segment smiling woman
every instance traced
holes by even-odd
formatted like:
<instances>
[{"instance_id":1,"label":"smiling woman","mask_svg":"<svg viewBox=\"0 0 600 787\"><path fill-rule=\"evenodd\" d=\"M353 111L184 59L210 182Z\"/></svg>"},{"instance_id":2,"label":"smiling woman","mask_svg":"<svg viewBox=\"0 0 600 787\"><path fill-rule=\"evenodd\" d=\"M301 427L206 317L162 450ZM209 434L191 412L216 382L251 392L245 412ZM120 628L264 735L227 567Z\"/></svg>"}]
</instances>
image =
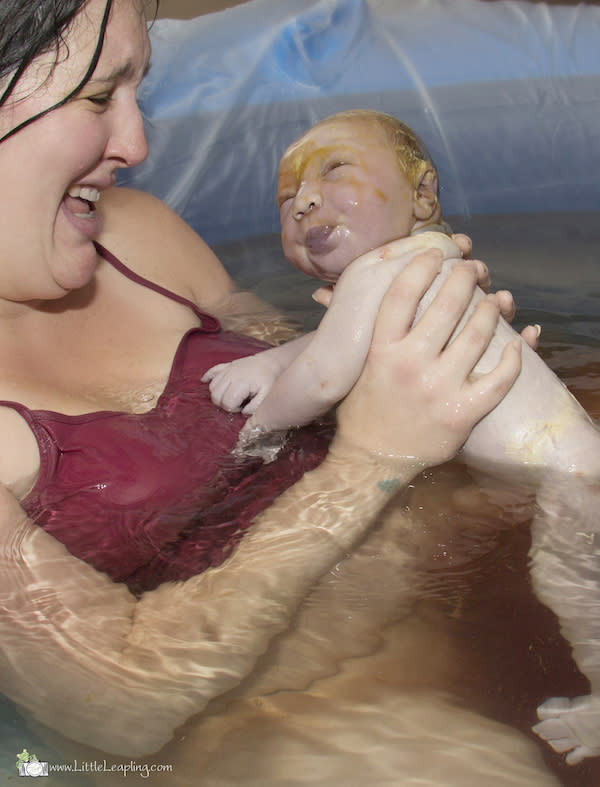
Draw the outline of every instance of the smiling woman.
<instances>
[{"instance_id":1,"label":"smiling woman","mask_svg":"<svg viewBox=\"0 0 600 787\"><path fill-rule=\"evenodd\" d=\"M76 3L85 9L69 23L67 39L59 42L53 39L57 31L52 27L25 58L35 57L28 65L26 59L7 79L0 122L0 133L3 139L0 149L0 165L5 183L14 182L11 201L0 217L0 234L5 245L11 239L14 245L8 256L30 265L31 276L24 290L24 281L5 281L9 271L4 267L0 278L8 287L2 294L16 301L58 297L89 282L97 263L97 255L92 242L102 227L102 218L92 205L100 192L113 184L116 170L140 162L147 155L142 121L136 103L137 87L147 67L150 49L140 2L116 5L111 14L111 3ZM120 22L119 33L105 38L106 25L118 14ZM29 191L23 180L23 172L37 170L45 172L45 177L32 179ZM29 212L27 236L13 233Z\"/></svg>"},{"instance_id":2,"label":"smiling woman","mask_svg":"<svg viewBox=\"0 0 600 787\"><path fill-rule=\"evenodd\" d=\"M82 745L131 758L159 750L187 720L202 735L196 714L248 676L262 657L264 690L292 687L269 662L271 640L286 629L311 589L335 596L340 621L347 620L346 584L327 581L343 564L369 585L381 537L411 528L411 516L399 505L400 518L377 534L380 513L425 469L453 458L477 422L503 399L520 371L520 350L509 343L495 368L474 380L469 373L495 332L501 306L494 296L484 301L455 339L451 358L444 338L460 324L482 269L473 263L460 263L415 329L410 328L419 300L441 268L437 255L426 252L395 279L382 304L363 372L337 412L336 422L299 429L273 464L231 455L245 418L216 409L201 378L210 366L255 353L265 343L220 329L220 321L280 339L292 330L280 313L237 287L202 239L157 198L112 186L117 171L142 161L147 147L135 93L149 63L150 48L142 0L12 0L1 33L26 42L34 25L63 13L35 49L11 52L3 71L8 93L0 111L0 323L0 689L37 720ZM392 547L388 569L395 578L393 598L367 609L348 646L333 636L334 658L324 651L317 672L361 650L375 610L384 617L405 603L414 578L412 558ZM524 741L515 766L527 784L551 784L534 750ZM459 768L456 784L480 784L481 756ZM492 722L485 728L503 740L519 737ZM444 727L444 700L426 701ZM386 722L399 718L395 705Z\"/></svg>"}]
</instances>

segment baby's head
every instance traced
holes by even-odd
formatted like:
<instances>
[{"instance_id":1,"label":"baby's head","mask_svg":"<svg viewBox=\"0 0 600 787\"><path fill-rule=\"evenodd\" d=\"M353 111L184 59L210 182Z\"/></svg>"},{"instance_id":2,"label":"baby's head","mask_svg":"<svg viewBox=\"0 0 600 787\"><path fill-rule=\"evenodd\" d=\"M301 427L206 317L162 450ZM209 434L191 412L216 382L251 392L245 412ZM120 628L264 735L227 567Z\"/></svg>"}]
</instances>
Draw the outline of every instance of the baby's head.
<instances>
[{"instance_id":1,"label":"baby's head","mask_svg":"<svg viewBox=\"0 0 600 787\"><path fill-rule=\"evenodd\" d=\"M441 213L437 192L437 175L427 151L413 131L392 116L370 110L354 110L333 115L318 123L289 147L280 161L277 196L281 219L283 251L290 262L307 273L327 281L334 281L352 260L369 250L396 239L408 236L418 228L441 222Z\"/></svg>"}]
</instances>

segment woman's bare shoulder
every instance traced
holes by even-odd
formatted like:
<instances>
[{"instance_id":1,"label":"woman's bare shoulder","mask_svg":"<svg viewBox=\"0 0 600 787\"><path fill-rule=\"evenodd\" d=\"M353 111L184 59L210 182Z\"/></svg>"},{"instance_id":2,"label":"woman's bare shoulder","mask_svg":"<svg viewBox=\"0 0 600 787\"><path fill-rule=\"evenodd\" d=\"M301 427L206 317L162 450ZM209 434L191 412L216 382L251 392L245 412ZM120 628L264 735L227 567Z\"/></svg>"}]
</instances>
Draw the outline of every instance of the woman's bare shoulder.
<instances>
[{"instance_id":1,"label":"woman's bare shoulder","mask_svg":"<svg viewBox=\"0 0 600 787\"><path fill-rule=\"evenodd\" d=\"M233 289L233 282L213 252L194 230L167 205L152 194L126 188L114 187L103 193L99 205L104 220L103 229L97 240L132 270L195 301L200 307L208 308L212 302L220 300Z\"/></svg>"}]
</instances>

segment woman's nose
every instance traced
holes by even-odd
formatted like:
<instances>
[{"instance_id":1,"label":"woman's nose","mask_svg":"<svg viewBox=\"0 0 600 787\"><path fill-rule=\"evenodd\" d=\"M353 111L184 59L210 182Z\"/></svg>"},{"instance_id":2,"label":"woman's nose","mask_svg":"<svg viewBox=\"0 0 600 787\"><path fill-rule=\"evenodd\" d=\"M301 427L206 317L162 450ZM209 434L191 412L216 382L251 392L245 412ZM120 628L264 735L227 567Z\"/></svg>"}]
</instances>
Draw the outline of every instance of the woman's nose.
<instances>
[{"instance_id":1,"label":"woman's nose","mask_svg":"<svg viewBox=\"0 0 600 787\"><path fill-rule=\"evenodd\" d=\"M131 167L140 163L147 157L148 149L142 115L136 103L122 113L113 131L106 152L107 157L117 161L121 167Z\"/></svg>"},{"instance_id":2,"label":"woman's nose","mask_svg":"<svg viewBox=\"0 0 600 787\"><path fill-rule=\"evenodd\" d=\"M322 207L322 197L321 192L316 184L308 183L303 183L297 193L294 202L294 217L299 220L306 214L317 208Z\"/></svg>"}]
</instances>

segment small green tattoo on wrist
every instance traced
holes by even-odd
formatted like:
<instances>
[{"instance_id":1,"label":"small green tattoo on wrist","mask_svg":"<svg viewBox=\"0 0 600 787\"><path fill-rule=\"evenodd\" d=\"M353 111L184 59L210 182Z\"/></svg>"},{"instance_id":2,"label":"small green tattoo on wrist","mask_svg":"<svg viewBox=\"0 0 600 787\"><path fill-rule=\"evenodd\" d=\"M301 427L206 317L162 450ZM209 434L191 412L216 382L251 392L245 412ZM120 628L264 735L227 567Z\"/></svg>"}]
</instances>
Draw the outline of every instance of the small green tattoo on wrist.
<instances>
[{"instance_id":1,"label":"small green tattoo on wrist","mask_svg":"<svg viewBox=\"0 0 600 787\"><path fill-rule=\"evenodd\" d=\"M397 490L400 484L400 480L397 478L395 479L387 480L378 482L377 486L383 493L391 494Z\"/></svg>"}]
</instances>

